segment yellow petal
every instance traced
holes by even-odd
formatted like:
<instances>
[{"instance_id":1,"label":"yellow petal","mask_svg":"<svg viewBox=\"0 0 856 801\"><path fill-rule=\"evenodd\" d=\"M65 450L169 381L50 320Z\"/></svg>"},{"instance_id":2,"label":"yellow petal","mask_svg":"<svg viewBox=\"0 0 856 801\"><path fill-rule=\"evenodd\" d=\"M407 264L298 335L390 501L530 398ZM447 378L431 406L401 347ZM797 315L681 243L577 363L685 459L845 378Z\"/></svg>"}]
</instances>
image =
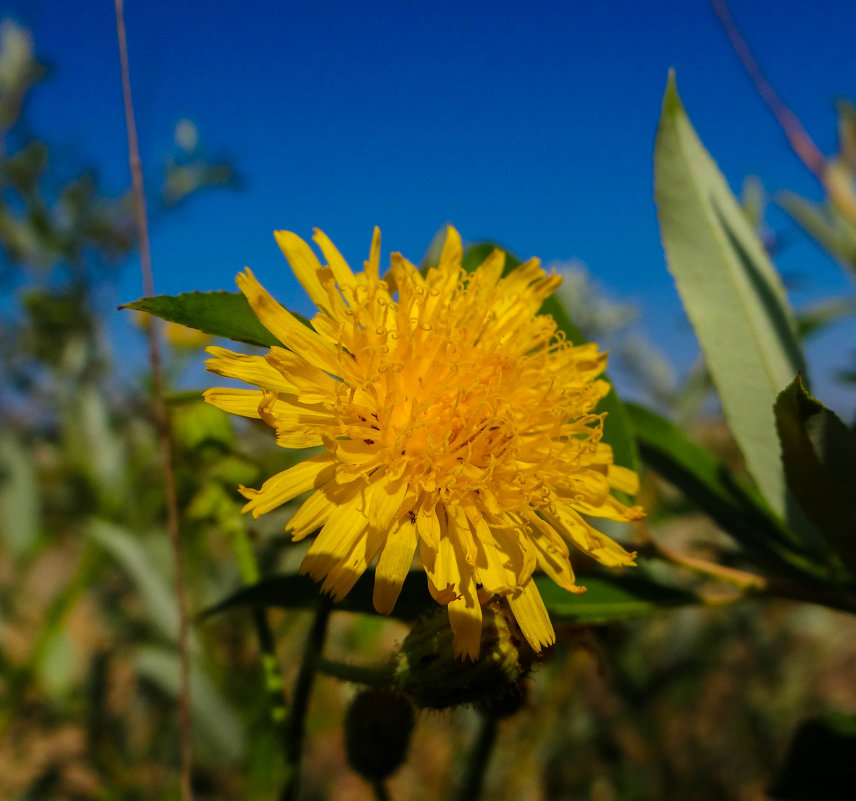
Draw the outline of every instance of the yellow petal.
<instances>
[{"instance_id":1,"label":"yellow petal","mask_svg":"<svg viewBox=\"0 0 856 801\"><path fill-rule=\"evenodd\" d=\"M610 463L607 467L607 479L611 487L620 491L633 495L637 493L639 489L639 478L636 472L628 468Z\"/></svg>"},{"instance_id":2,"label":"yellow petal","mask_svg":"<svg viewBox=\"0 0 856 801\"><path fill-rule=\"evenodd\" d=\"M449 225L446 231L446 238L441 253L440 260L440 264L451 264L456 266L460 266L463 256L463 250L462 241L459 233L453 226Z\"/></svg>"},{"instance_id":3,"label":"yellow petal","mask_svg":"<svg viewBox=\"0 0 856 801\"><path fill-rule=\"evenodd\" d=\"M356 279L351 269L339 251L325 233L316 227L313 234L313 239L319 247L327 260L329 267L332 272L337 284L341 288L348 286L352 286L356 283Z\"/></svg>"},{"instance_id":4,"label":"yellow petal","mask_svg":"<svg viewBox=\"0 0 856 801\"><path fill-rule=\"evenodd\" d=\"M459 589L459 596L448 604L450 624L453 634L453 650L456 656L473 660L478 659L480 650L482 619L482 609L478 599L474 581L470 577Z\"/></svg>"},{"instance_id":5,"label":"yellow petal","mask_svg":"<svg viewBox=\"0 0 856 801\"><path fill-rule=\"evenodd\" d=\"M564 504L558 503L555 508L555 514L545 511L543 514L548 521L565 540L597 561L610 567L635 565L635 554L628 551L616 542L592 527L576 512Z\"/></svg>"},{"instance_id":6,"label":"yellow petal","mask_svg":"<svg viewBox=\"0 0 856 801\"><path fill-rule=\"evenodd\" d=\"M535 651L539 652L545 647L552 645L555 641L555 633L545 606L535 583L530 581L519 593L508 597L508 602L512 612L526 639Z\"/></svg>"},{"instance_id":7,"label":"yellow petal","mask_svg":"<svg viewBox=\"0 0 856 801\"><path fill-rule=\"evenodd\" d=\"M254 519L286 503L301 494L325 483L332 477L334 464L329 454L324 453L301 462L265 481L260 489L240 487L240 491L249 501L243 508L242 512L252 512Z\"/></svg>"},{"instance_id":8,"label":"yellow petal","mask_svg":"<svg viewBox=\"0 0 856 801\"><path fill-rule=\"evenodd\" d=\"M310 363L332 374L337 374L338 366L337 352L336 348L302 323L270 296L248 268L238 275L236 281L259 320L280 342L301 355Z\"/></svg>"},{"instance_id":9,"label":"yellow petal","mask_svg":"<svg viewBox=\"0 0 856 801\"><path fill-rule=\"evenodd\" d=\"M398 598L404 581L411 567L417 544L417 529L414 516L409 513L399 518L396 525L391 529L377 563L373 593L373 603L375 610L382 614L390 614Z\"/></svg>"},{"instance_id":10,"label":"yellow petal","mask_svg":"<svg viewBox=\"0 0 856 801\"><path fill-rule=\"evenodd\" d=\"M322 584L322 591L330 594L334 601L339 601L345 597L357 581L364 573L382 545L385 538L384 534L377 531L369 530L357 539L348 555L338 560L328 568L327 574Z\"/></svg>"},{"instance_id":11,"label":"yellow petal","mask_svg":"<svg viewBox=\"0 0 856 801\"><path fill-rule=\"evenodd\" d=\"M264 356L244 354L231 351L221 347L211 346L206 349L214 358L207 360L205 364L208 371L226 377L239 379L247 383L281 392L291 392L295 389L292 383L285 379L285 375L270 364Z\"/></svg>"},{"instance_id":12,"label":"yellow petal","mask_svg":"<svg viewBox=\"0 0 856 801\"><path fill-rule=\"evenodd\" d=\"M374 281L379 280L379 271L381 240L381 233L379 227L375 226L373 232L369 260L364 263L364 268L366 275L370 281Z\"/></svg>"},{"instance_id":13,"label":"yellow petal","mask_svg":"<svg viewBox=\"0 0 856 801\"><path fill-rule=\"evenodd\" d=\"M294 233L289 231L275 231L274 236L283 254L288 261L295 275L315 305L319 308L329 310L329 296L320 279L319 274L323 268L314 253L305 241Z\"/></svg>"},{"instance_id":14,"label":"yellow petal","mask_svg":"<svg viewBox=\"0 0 856 801\"><path fill-rule=\"evenodd\" d=\"M331 498L326 487L315 492L304 502L286 525L286 531L292 532L292 540L298 541L320 528L329 518L336 506L336 501Z\"/></svg>"},{"instance_id":15,"label":"yellow petal","mask_svg":"<svg viewBox=\"0 0 856 801\"><path fill-rule=\"evenodd\" d=\"M263 392L259 390L223 388L210 388L203 393L204 401L226 412L256 419L260 419L259 406L263 400Z\"/></svg>"},{"instance_id":16,"label":"yellow petal","mask_svg":"<svg viewBox=\"0 0 856 801\"><path fill-rule=\"evenodd\" d=\"M324 579L331 567L350 553L359 538L364 538L368 527L368 522L364 514L359 511L358 506L361 502L360 493L356 492L346 503L334 506L321 530L313 541L300 567L300 573L308 573L316 582Z\"/></svg>"},{"instance_id":17,"label":"yellow petal","mask_svg":"<svg viewBox=\"0 0 856 801\"><path fill-rule=\"evenodd\" d=\"M555 530L535 513L530 513L525 517L532 527L531 541L537 552L538 566L558 585L570 592L577 594L584 592L585 588L576 584L567 546Z\"/></svg>"},{"instance_id":18,"label":"yellow petal","mask_svg":"<svg viewBox=\"0 0 856 801\"><path fill-rule=\"evenodd\" d=\"M275 369L287 377L293 386L292 392L296 394L298 400L304 403L314 403L329 402L336 396L337 386L341 384L318 368L308 363L297 354L284 348L274 347L264 358Z\"/></svg>"}]
</instances>

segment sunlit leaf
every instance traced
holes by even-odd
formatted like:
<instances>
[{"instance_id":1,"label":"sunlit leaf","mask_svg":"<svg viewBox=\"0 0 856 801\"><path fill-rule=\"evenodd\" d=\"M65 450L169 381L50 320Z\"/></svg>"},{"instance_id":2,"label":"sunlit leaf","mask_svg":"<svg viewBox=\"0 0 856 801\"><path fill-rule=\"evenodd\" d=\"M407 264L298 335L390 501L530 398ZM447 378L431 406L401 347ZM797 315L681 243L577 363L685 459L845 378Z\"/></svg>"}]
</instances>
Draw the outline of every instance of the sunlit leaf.
<instances>
[{"instance_id":1,"label":"sunlit leaf","mask_svg":"<svg viewBox=\"0 0 856 801\"><path fill-rule=\"evenodd\" d=\"M776 201L810 237L834 259L841 264L856 270L856 227L840 214L835 208L810 201L792 192L781 192L776 197Z\"/></svg>"},{"instance_id":2,"label":"sunlit leaf","mask_svg":"<svg viewBox=\"0 0 856 801\"><path fill-rule=\"evenodd\" d=\"M123 310L134 310L146 312L170 322L178 323L211 335L262 347L281 346L280 342L259 322L243 294L221 291L184 293L176 296L156 296L143 299L118 307Z\"/></svg>"},{"instance_id":3,"label":"sunlit leaf","mask_svg":"<svg viewBox=\"0 0 856 801\"><path fill-rule=\"evenodd\" d=\"M798 329L801 337L805 338L821 332L831 325L856 314L856 298L835 298L816 303L798 313L797 318Z\"/></svg>"},{"instance_id":4,"label":"sunlit leaf","mask_svg":"<svg viewBox=\"0 0 856 801\"><path fill-rule=\"evenodd\" d=\"M715 164L693 130L676 91L674 77L670 76L664 99L655 150L655 192L662 237L668 263L689 318L695 330L729 424L745 458L748 469L774 511L799 526L799 516L787 492L772 412L775 397L805 365L793 317L780 279L756 235Z\"/></svg>"}]
</instances>

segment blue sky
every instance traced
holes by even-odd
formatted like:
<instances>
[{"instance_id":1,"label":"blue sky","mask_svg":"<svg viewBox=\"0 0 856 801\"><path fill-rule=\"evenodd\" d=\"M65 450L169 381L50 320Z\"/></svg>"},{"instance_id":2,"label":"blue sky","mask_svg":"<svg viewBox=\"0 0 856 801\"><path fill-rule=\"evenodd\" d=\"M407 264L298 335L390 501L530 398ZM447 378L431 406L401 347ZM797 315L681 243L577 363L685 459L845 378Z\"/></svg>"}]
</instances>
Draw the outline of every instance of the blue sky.
<instances>
[{"instance_id":1,"label":"blue sky","mask_svg":"<svg viewBox=\"0 0 856 801\"><path fill-rule=\"evenodd\" d=\"M151 175L170 145L175 123L184 116L194 120L210 153L228 155L246 179L242 192L213 192L179 209L152 231L156 290L168 294L195 289L232 289L234 274L247 264L278 297L298 309L309 308L272 239L274 228L286 228L308 237L314 225L324 229L352 263L362 263L375 223L383 230L385 255L396 249L417 261L438 227L452 221L467 240L496 239L524 257L582 260L612 297L639 304L648 334L683 368L692 361L695 345L664 262L652 197L652 147L668 68L675 67L680 92L695 127L735 190L749 174L758 175L770 192L787 188L817 198L820 190L794 156L736 60L706 0L671 0L654 4L624 2L244 3L126 1L132 76L143 159ZM118 193L129 181L112 2L63 3L34 0L5 5L5 11L32 30L38 52L55 69L49 82L37 91L30 111L34 128L86 164L98 164L105 187ZM854 92L852 76L856 15L850 2L789 3L733 0L731 9L776 87L826 153L835 149L834 99ZM794 305L852 288L839 269L796 232L777 265L795 284ZM856 328L843 325L811 347L816 374L846 364ZM121 281L118 300L133 300L142 293L136 264L128 264ZM815 386L833 405L849 414L855 401L816 375ZM775 230L793 231L784 215L770 215Z\"/></svg>"}]
</instances>

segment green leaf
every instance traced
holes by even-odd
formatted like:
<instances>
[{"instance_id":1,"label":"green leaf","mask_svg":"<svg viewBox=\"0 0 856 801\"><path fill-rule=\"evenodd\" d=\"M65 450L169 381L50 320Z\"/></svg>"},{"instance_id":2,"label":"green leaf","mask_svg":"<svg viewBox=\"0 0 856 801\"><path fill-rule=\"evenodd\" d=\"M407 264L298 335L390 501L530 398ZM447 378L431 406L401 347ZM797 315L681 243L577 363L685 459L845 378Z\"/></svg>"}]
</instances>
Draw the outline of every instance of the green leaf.
<instances>
[{"instance_id":1,"label":"green leaf","mask_svg":"<svg viewBox=\"0 0 856 801\"><path fill-rule=\"evenodd\" d=\"M34 545L41 526L41 492L36 467L32 453L15 429L8 428L0 431L0 537L11 553L13 561L23 556Z\"/></svg>"},{"instance_id":2,"label":"green leaf","mask_svg":"<svg viewBox=\"0 0 856 801\"><path fill-rule=\"evenodd\" d=\"M774 411L780 440L785 473L792 492L825 541L852 573L856 574L856 461L856 436L836 415L817 400L809 395L799 376L777 398Z\"/></svg>"},{"instance_id":3,"label":"green leaf","mask_svg":"<svg viewBox=\"0 0 856 801\"><path fill-rule=\"evenodd\" d=\"M819 204L808 200L794 193L785 191L776 195L776 202L803 230L810 237L837 262L852 269L856 269L856 227L831 205Z\"/></svg>"},{"instance_id":4,"label":"green leaf","mask_svg":"<svg viewBox=\"0 0 856 801\"><path fill-rule=\"evenodd\" d=\"M226 699L213 684L197 661L190 665L190 699L194 730L214 752L216 756L235 761L242 757L246 749L243 729L240 721ZM180 670L179 657L176 652L159 647L149 646L141 649L136 656L136 667L139 673L174 698L178 697L180 685Z\"/></svg>"},{"instance_id":5,"label":"green leaf","mask_svg":"<svg viewBox=\"0 0 856 801\"><path fill-rule=\"evenodd\" d=\"M817 334L833 324L841 320L856 314L856 298L835 298L819 302L798 313L797 322L800 336L804 338Z\"/></svg>"},{"instance_id":6,"label":"green leaf","mask_svg":"<svg viewBox=\"0 0 856 801\"><path fill-rule=\"evenodd\" d=\"M177 636L179 625L179 615L172 588L164 569L165 564L169 564L168 559L159 560L145 544L151 544L151 540L145 541L127 529L104 520L94 519L89 523L88 534L109 553L125 571L134 584L149 614L152 623L170 640Z\"/></svg>"},{"instance_id":7,"label":"green leaf","mask_svg":"<svg viewBox=\"0 0 856 801\"><path fill-rule=\"evenodd\" d=\"M565 591L544 575L534 578L552 620L558 622L600 623L649 615L676 606L701 603L696 595L659 584L644 576L617 575L602 574L579 577L580 583L587 587L587 592L578 595ZM312 609L317 605L320 595L319 585L307 577L294 574L283 574L269 577L252 586L242 589L202 613L206 617L238 606L253 605L295 609ZM424 571L410 571L391 617L408 622L414 620L426 611L437 606L427 589ZM376 614L372 602L374 571L368 569L351 591L334 609L367 614Z\"/></svg>"},{"instance_id":8,"label":"green leaf","mask_svg":"<svg viewBox=\"0 0 856 801\"><path fill-rule=\"evenodd\" d=\"M783 561L805 567L797 554L801 549L799 541L769 509L759 494L736 477L714 456L687 436L682 429L654 412L634 404L626 405L643 461L656 472L679 489L713 519L715 523L763 561L782 567Z\"/></svg>"},{"instance_id":9,"label":"green leaf","mask_svg":"<svg viewBox=\"0 0 856 801\"><path fill-rule=\"evenodd\" d=\"M613 448L614 463L638 471L639 467L639 458L624 405L609 382L612 388L599 404L598 411L607 413L607 421L604 427L603 441ZM470 271L476 269L496 248L506 253L505 274L523 262L512 253L501 246L491 242L481 242L467 246L462 263L465 270ZM556 322L558 329L563 332L570 342L581 345L584 341L583 336L572 320L558 297L554 294L546 298L539 312L551 315ZM605 380L609 381L608 377L604 376Z\"/></svg>"},{"instance_id":10,"label":"green leaf","mask_svg":"<svg viewBox=\"0 0 856 801\"><path fill-rule=\"evenodd\" d=\"M122 310L134 310L146 312L162 319L196 329L211 335L262 347L281 346L280 342L259 322L243 294L221 291L184 293L176 296L156 296L143 299L118 307Z\"/></svg>"},{"instance_id":11,"label":"green leaf","mask_svg":"<svg viewBox=\"0 0 856 801\"><path fill-rule=\"evenodd\" d=\"M794 322L780 278L717 167L698 138L687 117L676 90L673 74L669 76L655 146L655 196L667 262L700 344L723 407L723 411L744 456L748 468L771 507L793 525L800 522L788 497L772 411L775 397L805 365Z\"/></svg>"}]
</instances>

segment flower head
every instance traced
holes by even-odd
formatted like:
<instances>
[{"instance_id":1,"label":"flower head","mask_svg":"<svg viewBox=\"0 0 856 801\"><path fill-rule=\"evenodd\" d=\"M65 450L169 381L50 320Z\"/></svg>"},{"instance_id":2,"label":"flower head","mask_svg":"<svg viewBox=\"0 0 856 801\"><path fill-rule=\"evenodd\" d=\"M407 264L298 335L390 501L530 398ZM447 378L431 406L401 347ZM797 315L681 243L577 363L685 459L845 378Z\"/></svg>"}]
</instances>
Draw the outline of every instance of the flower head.
<instances>
[{"instance_id":1,"label":"flower head","mask_svg":"<svg viewBox=\"0 0 856 801\"><path fill-rule=\"evenodd\" d=\"M276 232L277 241L318 310L309 328L277 303L247 269L236 280L260 321L283 345L262 356L240 354L212 346L208 370L252 384L256 389L210 389L205 400L229 412L262 419L275 430L278 444L286 448L324 447L321 452L268 479L260 489L240 488L248 502L243 509L258 517L306 492L312 492L286 525L296 541L317 532L300 568L339 601L377 557L373 604L382 614L391 612L416 554L421 559L432 596L448 609L457 654L478 658L483 603L495 595L504 596L526 639L537 652L556 638L531 573L538 567L569 592L580 592L569 559L569 544L608 566L632 565L633 555L591 526L583 516L625 521L643 517L640 507L627 507L610 495L613 488L635 493L638 481L633 471L613 464L611 448L600 440L603 416L593 411L610 386L599 378L607 358L594 344L572 345L539 308L561 279L545 273L534 258L503 276L504 254L496 250L471 274L462 269L462 243L456 230L449 228L438 266L423 273L397 253L383 279L379 269L380 235L376 228L364 272L354 273L328 238L318 229L313 237L327 264L323 266L307 243L291 232Z\"/></svg>"}]
</instances>

